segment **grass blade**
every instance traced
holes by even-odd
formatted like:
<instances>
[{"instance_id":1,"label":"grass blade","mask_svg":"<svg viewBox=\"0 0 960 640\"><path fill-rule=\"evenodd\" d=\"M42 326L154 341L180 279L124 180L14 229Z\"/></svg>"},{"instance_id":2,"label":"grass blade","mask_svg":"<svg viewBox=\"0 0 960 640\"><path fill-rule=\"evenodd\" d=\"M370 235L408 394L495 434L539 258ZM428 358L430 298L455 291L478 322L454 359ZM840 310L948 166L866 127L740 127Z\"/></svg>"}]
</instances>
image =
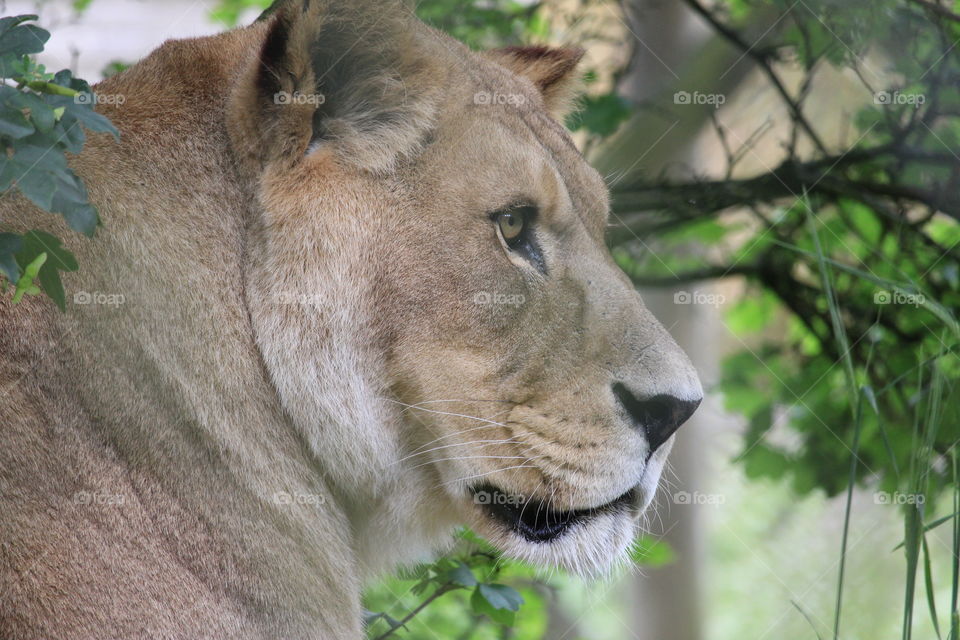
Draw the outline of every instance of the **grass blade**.
<instances>
[{"instance_id":1,"label":"grass blade","mask_svg":"<svg viewBox=\"0 0 960 640\"><path fill-rule=\"evenodd\" d=\"M924 526L923 533L925 534L945 523L949 521L954 520L957 515L960 515L960 511L958 511L939 518ZM902 541L891 550L896 551L904 546L904 542Z\"/></svg>"},{"instance_id":2,"label":"grass blade","mask_svg":"<svg viewBox=\"0 0 960 640\"><path fill-rule=\"evenodd\" d=\"M954 508L953 520L952 579L951 608L951 623L950 640L960 640L960 612L958 612L958 588L960 588L960 473L958 473L958 457L957 450L954 446L951 452L952 470L954 490L953 498Z\"/></svg>"},{"instance_id":3,"label":"grass blade","mask_svg":"<svg viewBox=\"0 0 960 640\"><path fill-rule=\"evenodd\" d=\"M936 634L938 639L942 639L936 609L935 596L929 550L925 535L921 535L923 556L924 558L924 571L925 583L928 605Z\"/></svg>"}]
</instances>

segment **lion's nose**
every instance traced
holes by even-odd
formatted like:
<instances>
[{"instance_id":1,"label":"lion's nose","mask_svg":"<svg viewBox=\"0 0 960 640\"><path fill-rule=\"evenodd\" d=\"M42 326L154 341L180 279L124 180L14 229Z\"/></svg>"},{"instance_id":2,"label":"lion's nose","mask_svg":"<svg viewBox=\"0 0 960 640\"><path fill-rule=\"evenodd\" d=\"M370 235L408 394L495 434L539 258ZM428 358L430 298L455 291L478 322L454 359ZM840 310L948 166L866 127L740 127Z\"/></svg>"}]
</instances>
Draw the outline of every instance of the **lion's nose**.
<instances>
[{"instance_id":1,"label":"lion's nose","mask_svg":"<svg viewBox=\"0 0 960 640\"><path fill-rule=\"evenodd\" d=\"M683 400L670 395L663 394L640 400L624 385L618 382L612 388L614 394L632 419L634 426L643 430L646 435L650 448L650 454L660 447L681 425L687 421L699 406L701 399L693 400Z\"/></svg>"}]
</instances>

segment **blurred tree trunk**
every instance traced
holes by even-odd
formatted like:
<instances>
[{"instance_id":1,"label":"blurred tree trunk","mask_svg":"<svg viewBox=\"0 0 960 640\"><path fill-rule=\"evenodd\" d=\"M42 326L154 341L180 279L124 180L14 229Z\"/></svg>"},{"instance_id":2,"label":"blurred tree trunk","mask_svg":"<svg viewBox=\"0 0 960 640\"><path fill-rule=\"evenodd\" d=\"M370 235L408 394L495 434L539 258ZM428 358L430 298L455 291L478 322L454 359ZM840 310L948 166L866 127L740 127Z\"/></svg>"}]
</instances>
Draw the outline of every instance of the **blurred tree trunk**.
<instances>
[{"instance_id":1,"label":"blurred tree trunk","mask_svg":"<svg viewBox=\"0 0 960 640\"><path fill-rule=\"evenodd\" d=\"M750 64L679 2L662 0L632 0L626 8L630 28L636 40L629 70L620 83L622 94L636 103L653 106L642 110L591 160L613 183L638 172L648 176L669 175L672 167L685 166L700 172L716 173L724 168L706 163L691 154L691 144L709 122L714 108L710 105L673 105L675 91L731 94L751 70ZM718 414L707 399L699 412L678 433L664 481L656 513L651 514L651 535L662 536L676 552L677 560L669 566L646 570L629 580L626 591L631 619L624 621L637 640L701 640L704 636L703 560L705 544L702 506L674 503L675 492L709 492L708 448L704 446L713 428L708 416ZM675 288L641 291L646 304L692 358L706 389L715 381L722 331L715 307L674 304ZM749 32L759 35L768 23L764 12Z\"/></svg>"},{"instance_id":2,"label":"blurred tree trunk","mask_svg":"<svg viewBox=\"0 0 960 640\"><path fill-rule=\"evenodd\" d=\"M700 640L703 636L702 560L703 540L700 507L673 504L673 493L702 485L701 470L705 455L697 443L704 429L702 409L678 434L664 479L667 490L661 490L655 505L657 512L651 515L651 534L662 537L676 551L676 561L670 565L638 574L629 581L630 619L626 621L638 640ZM620 88L625 96L638 103L652 100L673 88L685 60L703 39L704 33L691 28L690 16L681 3L658 0L635 0L629 10L630 30L642 41L635 44L629 72ZM684 149L699 131L706 116L695 108L681 111L687 122L665 121L654 123L649 114L621 135L620 148L633 149L638 157L645 155L632 170L658 171L672 160L684 160ZM648 307L687 352L702 376L707 342L705 334L693 330L696 324L689 315L699 307L674 305L672 290L641 291ZM614 153L616 165L629 167L637 160L618 159Z\"/></svg>"}]
</instances>

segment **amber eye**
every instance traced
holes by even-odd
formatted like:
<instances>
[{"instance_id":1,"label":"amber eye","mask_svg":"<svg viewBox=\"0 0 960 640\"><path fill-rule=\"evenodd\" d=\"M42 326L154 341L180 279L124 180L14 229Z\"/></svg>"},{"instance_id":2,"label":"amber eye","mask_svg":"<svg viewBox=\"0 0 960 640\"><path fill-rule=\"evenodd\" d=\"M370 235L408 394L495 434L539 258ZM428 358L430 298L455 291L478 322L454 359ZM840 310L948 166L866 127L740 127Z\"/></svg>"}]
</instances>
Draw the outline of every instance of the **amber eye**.
<instances>
[{"instance_id":1,"label":"amber eye","mask_svg":"<svg viewBox=\"0 0 960 640\"><path fill-rule=\"evenodd\" d=\"M527 220L523 209L518 209L514 210L497 213L497 222L504 241L510 246L519 241L523 234Z\"/></svg>"},{"instance_id":2,"label":"amber eye","mask_svg":"<svg viewBox=\"0 0 960 640\"><path fill-rule=\"evenodd\" d=\"M547 267L537 241L534 224L538 218L538 210L535 205L527 204L516 204L489 214L490 220L496 224L499 230L499 234L510 254L514 254L526 259L534 265L542 274L546 275Z\"/></svg>"}]
</instances>

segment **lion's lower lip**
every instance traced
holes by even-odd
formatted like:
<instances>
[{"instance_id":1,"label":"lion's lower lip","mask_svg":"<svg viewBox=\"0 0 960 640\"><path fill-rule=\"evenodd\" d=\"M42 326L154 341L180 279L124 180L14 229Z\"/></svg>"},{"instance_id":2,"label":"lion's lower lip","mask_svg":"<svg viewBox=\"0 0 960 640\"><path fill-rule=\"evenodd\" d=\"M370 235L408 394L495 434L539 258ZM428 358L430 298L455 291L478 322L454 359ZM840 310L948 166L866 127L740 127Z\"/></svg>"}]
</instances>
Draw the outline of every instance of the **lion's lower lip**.
<instances>
[{"instance_id":1,"label":"lion's lower lip","mask_svg":"<svg viewBox=\"0 0 960 640\"><path fill-rule=\"evenodd\" d=\"M545 503L538 500L526 500L521 497L507 493L491 485L481 485L472 489L474 500L480 506L494 519L528 541L540 543L553 541L570 529L574 525L605 513L628 512L633 501L636 489L632 489L611 501L592 508L564 511L553 510Z\"/></svg>"}]
</instances>

